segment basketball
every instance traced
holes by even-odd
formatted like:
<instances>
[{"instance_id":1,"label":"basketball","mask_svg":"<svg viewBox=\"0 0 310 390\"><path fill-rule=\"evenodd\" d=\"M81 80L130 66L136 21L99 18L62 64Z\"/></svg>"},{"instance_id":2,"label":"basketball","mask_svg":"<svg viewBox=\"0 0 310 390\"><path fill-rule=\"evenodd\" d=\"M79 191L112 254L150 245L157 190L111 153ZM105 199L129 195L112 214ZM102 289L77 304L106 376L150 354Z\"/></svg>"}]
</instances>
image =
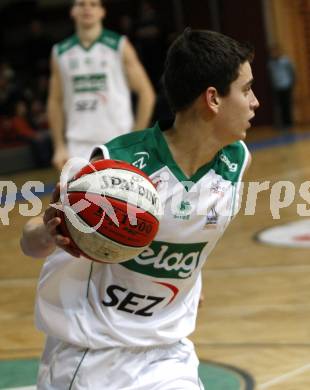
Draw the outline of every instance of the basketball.
<instances>
[{"instance_id":1,"label":"basketball","mask_svg":"<svg viewBox=\"0 0 310 390\"><path fill-rule=\"evenodd\" d=\"M114 160L98 160L82 168L72 179L68 181L66 191L62 200L63 208L61 215L62 221L60 227L61 233L70 238L74 247L78 249L81 255L94 261L108 263L117 263L129 260L140 254L153 240L159 228L159 217L161 213L161 204L159 196L153 184L146 174L139 169L125 162Z\"/></svg>"}]
</instances>

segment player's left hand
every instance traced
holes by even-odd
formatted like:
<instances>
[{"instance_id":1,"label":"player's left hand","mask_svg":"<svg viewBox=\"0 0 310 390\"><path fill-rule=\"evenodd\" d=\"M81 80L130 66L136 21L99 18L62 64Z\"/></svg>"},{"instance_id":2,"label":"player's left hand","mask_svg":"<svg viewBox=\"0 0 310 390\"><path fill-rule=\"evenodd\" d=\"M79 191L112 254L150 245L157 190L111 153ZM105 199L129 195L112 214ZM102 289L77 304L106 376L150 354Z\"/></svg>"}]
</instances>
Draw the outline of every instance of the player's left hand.
<instances>
[{"instance_id":1,"label":"player's left hand","mask_svg":"<svg viewBox=\"0 0 310 390\"><path fill-rule=\"evenodd\" d=\"M70 238L63 235L60 231L61 220L60 215L59 209L54 207L56 204L57 206L61 205L60 200L59 202L60 196L60 184L58 183L55 188L52 195L51 202L49 206L45 211L43 218L43 222L45 226L47 232L54 243L56 245L73 256L76 257L80 257L80 252L74 247Z\"/></svg>"}]
</instances>

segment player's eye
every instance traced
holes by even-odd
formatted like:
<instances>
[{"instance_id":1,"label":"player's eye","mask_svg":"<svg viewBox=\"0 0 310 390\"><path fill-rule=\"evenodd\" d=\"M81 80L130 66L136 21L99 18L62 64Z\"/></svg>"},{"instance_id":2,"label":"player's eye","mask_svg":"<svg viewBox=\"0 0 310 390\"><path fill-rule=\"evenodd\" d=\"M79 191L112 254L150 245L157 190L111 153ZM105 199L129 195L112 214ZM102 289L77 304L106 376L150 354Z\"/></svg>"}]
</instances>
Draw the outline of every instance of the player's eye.
<instances>
[{"instance_id":1,"label":"player's eye","mask_svg":"<svg viewBox=\"0 0 310 390\"><path fill-rule=\"evenodd\" d=\"M248 95L249 94L251 90L251 86L244 88L243 92L244 92L245 95Z\"/></svg>"}]
</instances>

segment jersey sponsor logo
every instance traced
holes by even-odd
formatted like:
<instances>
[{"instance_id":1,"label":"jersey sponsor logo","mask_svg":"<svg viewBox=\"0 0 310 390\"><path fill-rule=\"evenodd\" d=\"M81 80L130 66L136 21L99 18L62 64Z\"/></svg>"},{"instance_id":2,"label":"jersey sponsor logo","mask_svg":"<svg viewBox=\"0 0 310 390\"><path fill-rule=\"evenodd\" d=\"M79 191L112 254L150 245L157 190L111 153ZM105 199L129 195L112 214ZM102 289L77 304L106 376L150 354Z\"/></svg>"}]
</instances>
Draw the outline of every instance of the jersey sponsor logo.
<instances>
[{"instance_id":1,"label":"jersey sponsor logo","mask_svg":"<svg viewBox=\"0 0 310 390\"><path fill-rule=\"evenodd\" d=\"M106 288L105 293L105 298L100 302L106 307L116 307L117 310L124 312L130 313L138 316L149 317L153 315L155 311L154 309L160 305L160 303L164 301L166 297L157 296L141 294L136 292L131 291L124 287L116 285L111 285ZM174 286L169 284L165 286L168 290L173 292L173 296L169 300L168 304L170 304L177 294L179 290Z\"/></svg>"},{"instance_id":2,"label":"jersey sponsor logo","mask_svg":"<svg viewBox=\"0 0 310 390\"><path fill-rule=\"evenodd\" d=\"M180 204L179 203L178 208L175 214L174 213L174 218L179 219L185 220L189 220L191 215L192 207L189 201L182 200Z\"/></svg>"},{"instance_id":3,"label":"jersey sponsor logo","mask_svg":"<svg viewBox=\"0 0 310 390\"><path fill-rule=\"evenodd\" d=\"M78 68L79 66L79 62L77 58L69 58L69 66L70 70L74 70Z\"/></svg>"},{"instance_id":4,"label":"jersey sponsor logo","mask_svg":"<svg viewBox=\"0 0 310 390\"><path fill-rule=\"evenodd\" d=\"M172 293L172 295L169 301L166 306L173 302L179 292L179 289L175 286L169 283L161 282L153 282L159 285L163 286L170 290Z\"/></svg>"},{"instance_id":5,"label":"jersey sponsor logo","mask_svg":"<svg viewBox=\"0 0 310 390\"><path fill-rule=\"evenodd\" d=\"M147 163L150 157L148 152L138 152L133 155L138 156L138 159L133 162L132 165L142 170L144 168L147 166Z\"/></svg>"},{"instance_id":6,"label":"jersey sponsor logo","mask_svg":"<svg viewBox=\"0 0 310 390\"><path fill-rule=\"evenodd\" d=\"M165 188L167 189L167 186L169 179L170 176L168 172L162 171L159 176L156 176L152 177L152 182L155 187L157 191L159 191Z\"/></svg>"},{"instance_id":7,"label":"jersey sponsor logo","mask_svg":"<svg viewBox=\"0 0 310 390\"><path fill-rule=\"evenodd\" d=\"M221 153L220 156L221 161L223 161L225 165L227 165L228 168L230 172L236 172L238 168L238 164L236 163L231 162L225 154Z\"/></svg>"},{"instance_id":8,"label":"jersey sponsor logo","mask_svg":"<svg viewBox=\"0 0 310 390\"><path fill-rule=\"evenodd\" d=\"M184 279L191 277L202 261L201 256L202 251L207 244L207 242L197 243L192 243L180 244L157 241L153 241L150 246L143 251L140 255L131 260L119 264L129 269L139 273L153 276L159 278Z\"/></svg>"},{"instance_id":9,"label":"jersey sponsor logo","mask_svg":"<svg viewBox=\"0 0 310 390\"><path fill-rule=\"evenodd\" d=\"M223 197L225 194L226 189L221 185L221 180L217 180L211 184L210 191L213 194L220 195L218 196Z\"/></svg>"},{"instance_id":10,"label":"jersey sponsor logo","mask_svg":"<svg viewBox=\"0 0 310 390\"><path fill-rule=\"evenodd\" d=\"M212 229L216 228L218 220L218 214L215 209L215 207L211 207L207 214L206 218L206 222L204 228L207 229Z\"/></svg>"},{"instance_id":11,"label":"jersey sponsor logo","mask_svg":"<svg viewBox=\"0 0 310 390\"><path fill-rule=\"evenodd\" d=\"M85 75L74 75L72 78L74 93L81 93L92 92L105 91L107 86L107 78L106 74L89 74Z\"/></svg>"},{"instance_id":12,"label":"jersey sponsor logo","mask_svg":"<svg viewBox=\"0 0 310 390\"><path fill-rule=\"evenodd\" d=\"M82 99L75 102L75 110L78 112L84 112L88 111L93 112L97 110L97 107L98 103L97 99Z\"/></svg>"}]
</instances>

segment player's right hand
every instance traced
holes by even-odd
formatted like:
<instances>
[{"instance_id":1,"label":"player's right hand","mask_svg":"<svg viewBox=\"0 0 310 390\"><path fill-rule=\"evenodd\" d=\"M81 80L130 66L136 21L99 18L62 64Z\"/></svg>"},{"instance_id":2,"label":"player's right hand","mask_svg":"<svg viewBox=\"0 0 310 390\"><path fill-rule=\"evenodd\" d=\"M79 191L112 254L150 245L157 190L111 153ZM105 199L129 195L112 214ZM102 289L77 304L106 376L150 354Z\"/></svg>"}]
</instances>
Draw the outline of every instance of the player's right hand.
<instances>
[{"instance_id":1,"label":"player's right hand","mask_svg":"<svg viewBox=\"0 0 310 390\"><path fill-rule=\"evenodd\" d=\"M51 202L49 206L45 211L43 217L43 222L45 226L47 232L50 238L54 243L56 245L73 256L76 257L80 257L80 252L74 247L70 238L65 236L61 234L59 228L61 224L61 219L59 215L59 209L52 206L57 204L57 206L61 205L60 200L59 202L60 196L60 183L58 183L55 188L52 195Z\"/></svg>"}]
</instances>

